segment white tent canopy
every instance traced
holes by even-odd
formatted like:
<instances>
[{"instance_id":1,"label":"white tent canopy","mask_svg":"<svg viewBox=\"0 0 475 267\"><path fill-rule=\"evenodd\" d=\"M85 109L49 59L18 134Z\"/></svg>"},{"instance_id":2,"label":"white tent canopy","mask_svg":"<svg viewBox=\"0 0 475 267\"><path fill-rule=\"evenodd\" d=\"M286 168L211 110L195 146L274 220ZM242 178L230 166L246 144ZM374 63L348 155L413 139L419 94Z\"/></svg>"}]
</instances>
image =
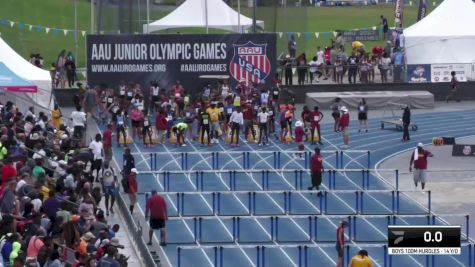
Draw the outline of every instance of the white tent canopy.
<instances>
[{"instance_id":1,"label":"white tent canopy","mask_svg":"<svg viewBox=\"0 0 475 267\"><path fill-rule=\"evenodd\" d=\"M0 37L0 62L2 62L13 72L20 77L33 83L38 89L37 93L23 93L5 92L5 100L9 100L15 103L16 106L19 107L21 112L23 112L30 106L35 106L37 111L39 110L48 111L52 110L53 106L52 95L52 84L49 71L41 69L33 65L28 61L26 60L15 51Z\"/></svg>"},{"instance_id":2,"label":"white tent canopy","mask_svg":"<svg viewBox=\"0 0 475 267\"><path fill-rule=\"evenodd\" d=\"M470 0L445 0L434 10L426 17L417 23L404 30L405 46L408 64L426 64L471 63L475 61L475 4Z\"/></svg>"},{"instance_id":3,"label":"white tent canopy","mask_svg":"<svg viewBox=\"0 0 475 267\"><path fill-rule=\"evenodd\" d=\"M246 29L252 27L253 23L252 19L238 13L221 0L186 0L172 12L163 18L152 23L143 25L143 32L148 33L161 30L176 28L198 27L202 28L206 27L231 31L236 32L241 32ZM264 27L264 21L256 21L256 25L262 28Z\"/></svg>"}]
</instances>

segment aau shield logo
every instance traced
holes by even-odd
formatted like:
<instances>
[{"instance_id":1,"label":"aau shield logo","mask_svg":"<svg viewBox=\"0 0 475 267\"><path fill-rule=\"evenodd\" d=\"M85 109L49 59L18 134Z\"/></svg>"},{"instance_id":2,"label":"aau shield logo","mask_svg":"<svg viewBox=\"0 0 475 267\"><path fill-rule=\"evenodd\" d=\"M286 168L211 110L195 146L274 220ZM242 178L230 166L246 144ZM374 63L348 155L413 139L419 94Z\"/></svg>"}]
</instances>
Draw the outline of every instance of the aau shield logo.
<instances>
[{"instance_id":1,"label":"aau shield logo","mask_svg":"<svg viewBox=\"0 0 475 267\"><path fill-rule=\"evenodd\" d=\"M233 45L234 49L234 54L230 64L230 75L238 81L246 81L246 83L262 83L269 76L271 65L266 53L267 44L255 44L250 41L245 44L239 45Z\"/></svg>"}]
</instances>

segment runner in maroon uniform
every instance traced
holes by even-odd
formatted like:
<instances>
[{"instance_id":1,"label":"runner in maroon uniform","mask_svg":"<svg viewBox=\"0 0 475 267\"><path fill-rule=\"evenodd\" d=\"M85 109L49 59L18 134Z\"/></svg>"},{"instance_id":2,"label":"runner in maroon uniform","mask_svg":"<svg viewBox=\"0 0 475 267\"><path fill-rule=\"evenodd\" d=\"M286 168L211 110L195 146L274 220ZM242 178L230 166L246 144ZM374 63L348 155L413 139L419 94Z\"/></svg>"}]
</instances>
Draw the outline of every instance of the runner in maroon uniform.
<instances>
[{"instance_id":1,"label":"runner in maroon uniform","mask_svg":"<svg viewBox=\"0 0 475 267\"><path fill-rule=\"evenodd\" d=\"M315 153L311 158L310 162L311 180L312 185L307 190L311 190L315 188L317 189L315 190L319 190L319 186L321 185L322 179L322 174L324 170L323 163L323 158L321 154L320 153L320 148L316 147L318 148L315 148ZM323 194L319 191L316 196L320 196Z\"/></svg>"},{"instance_id":2,"label":"runner in maroon uniform","mask_svg":"<svg viewBox=\"0 0 475 267\"><path fill-rule=\"evenodd\" d=\"M312 140L314 140L314 134L316 128L319 138L319 139L318 143L323 146L320 128L320 121L323 119L324 115L319 111L319 107L315 105L313 113L312 111L310 115L311 123L311 141L313 146L316 143Z\"/></svg>"}]
</instances>

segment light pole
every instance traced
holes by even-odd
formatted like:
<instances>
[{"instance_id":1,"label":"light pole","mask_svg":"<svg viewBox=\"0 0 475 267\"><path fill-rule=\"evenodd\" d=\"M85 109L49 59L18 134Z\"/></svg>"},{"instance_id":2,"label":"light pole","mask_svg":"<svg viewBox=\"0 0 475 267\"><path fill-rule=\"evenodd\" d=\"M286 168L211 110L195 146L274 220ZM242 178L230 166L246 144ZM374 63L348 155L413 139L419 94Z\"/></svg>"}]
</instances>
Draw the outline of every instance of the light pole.
<instances>
[{"instance_id":1,"label":"light pole","mask_svg":"<svg viewBox=\"0 0 475 267\"><path fill-rule=\"evenodd\" d=\"M238 0L238 32L241 33L241 29L240 16L241 11L240 8L240 0Z\"/></svg>"},{"instance_id":2,"label":"light pole","mask_svg":"<svg viewBox=\"0 0 475 267\"><path fill-rule=\"evenodd\" d=\"M252 20L253 24L253 33L256 33L256 10L257 0L253 0L253 22Z\"/></svg>"},{"instance_id":3,"label":"light pole","mask_svg":"<svg viewBox=\"0 0 475 267\"><path fill-rule=\"evenodd\" d=\"M91 20L90 25L91 23L90 28L91 26L90 33L93 34L94 32L94 1L96 0L90 0L90 6Z\"/></svg>"},{"instance_id":4,"label":"light pole","mask_svg":"<svg viewBox=\"0 0 475 267\"><path fill-rule=\"evenodd\" d=\"M146 10L147 14L147 34L151 33L149 32L150 16L149 0L147 0L146 4L147 6L147 12Z\"/></svg>"},{"instance_id":5,"label":"light pole","mask_svg":"<svg viewBox=\"0 0 475 267\"><path fill-rule=\"evenodd\" d=\"M74 35L75 51L75 55L74 60L75 58L75 64L77 68L78 64L77 66L78 50L78 25L77 8L77 0L74 0Z\"/></svg>"}]
</instances>

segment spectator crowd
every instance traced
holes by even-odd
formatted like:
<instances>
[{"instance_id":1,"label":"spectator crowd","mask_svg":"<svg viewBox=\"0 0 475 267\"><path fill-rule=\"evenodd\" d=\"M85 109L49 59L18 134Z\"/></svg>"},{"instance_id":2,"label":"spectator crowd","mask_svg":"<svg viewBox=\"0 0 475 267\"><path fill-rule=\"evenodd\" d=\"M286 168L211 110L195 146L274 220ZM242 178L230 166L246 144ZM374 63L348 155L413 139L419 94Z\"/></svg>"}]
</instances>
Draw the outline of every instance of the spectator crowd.
<instances>
[{"instance_id":1,"label":"spectator crowd","mask_svg":"<svg viewBox=\"0 0 475 267\"><path fill-rule=\"evenodd\" d=\"M70 119L63 116L58 106L50 113L37 112L31 107L24 114L12 102L0 103L0 213L0 266L126 266L128 258L120 253L123 247L117 236L119 225L112 225L106 220L109 213L114 211L113 203L106 211L100 207L104 193L109 198L115 198L118 187L114 186L114 171L107 166L96 168L101 157L97 151L101 140L97 140L86 148L78 137L73 135L72 129L66 126ZM104 169L100 173L92 174L96 169Z\"/></svg>"}]
</instances>

